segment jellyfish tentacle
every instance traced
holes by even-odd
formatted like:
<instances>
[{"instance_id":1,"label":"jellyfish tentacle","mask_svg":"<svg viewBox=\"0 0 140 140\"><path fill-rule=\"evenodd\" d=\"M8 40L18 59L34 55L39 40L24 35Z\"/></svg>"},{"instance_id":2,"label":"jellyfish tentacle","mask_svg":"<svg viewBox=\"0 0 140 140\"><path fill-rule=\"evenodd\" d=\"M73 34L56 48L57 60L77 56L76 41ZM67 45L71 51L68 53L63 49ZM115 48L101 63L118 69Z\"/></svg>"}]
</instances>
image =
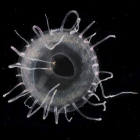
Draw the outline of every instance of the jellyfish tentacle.
<instances>
[{"instance_id":1,"label":"jellyfish tentacle","mask_svg":"<svg viewBox=\"0 0 140 140\"><path fill-rule=\"evenodd\" d=\"M28 105L27 106L27 101L32 97L31 95L24 101L24 105L30 109L32 107Z\"/></svg>"},{"instance_id":2,"label":"jellyfish tentacle","mask_svg":"<svg viewBox=\"0 0 140 140\"><path fill-rule=\"evenodd\" d=\"M38 26L34 25L33 28L33 30L36 34L42 41L46 48L50 49L48 50L53 50L57 45L61 43L64 37L63 35L58 42L51 47L46 44L45 42L44 35L42 31ZM39 33L38 34L38 32L39 32Z\"/></svg>"},{"instance_id":3,"label":"jellyfish tentacle","mask_svg":"<svg viewBox=\"0 0 140 140\"><path fill-rule=\"evenodd\" d=\"M138 92L121 92L119 93L115 94L117 95L110 95L111 98L124 94L138 94Z\"/></svg>"},{"instance_id":4,"label":"jellyfish tentacle","mask_svg":"<svg viewBox=\"0 0 140 140\"><path fill-rule=\"evenodd\" d=\"M53 99L53 98L57 90L55 90L57 87L61 84L58 84L52 88L45 97L43 101L39 107L35 110L32 112L33 109L35 105L38 101L39 100L35 100L30 110L29 111L28 115L27 116L28 119L30 117L37 112L38 110L44 106L45 102L50 94L54 89L55 91L54 90L54 94L52 96L51 100L54 100ZM51 103L51 102L50 100L49 106ZM48 108L47 111L49 108L48 106ZM45 115L46 115L46 114L45 113Z\"/></svg>"},{"instance_id":5,"label":"jellyfish tentacle","mask_svg":"<svg viewBox=\"0 0 140 140\"><path fill-rule=\"evenodd\" d=\"M72 120L72 116L69 120L68 118L67 113L67 108L66 107L68 106L64 106L65 116L67 121L70 122Z\"/></svg>"},{"instance_id":6,"label":"jellyfish tentacle","mask_svg":"<svg viewBox=\"0 0 140 140\"><path fill-rule=\"evenodd\" d=\"M89 101L86 97L83 97L81 98L89 104L93 106L99 106L103 105L104 109L103 107L103 111L106 111L106 104L105 106L106 102L105 100L103 103L93 103Z\"/></svg>"},{"instance_id":7,"label":"jellyfish tentacle","mask_svg":"<svg viewBox=\"0 0 140 140\"><path fill-rule=\"evenodd\" d=\"M43 119L45 119L45 115L47 110L48 105L46 103L44 106L43 117Z\"/></svg>"},{"instance_id":8,"label":"jellyfish tentacle","mask_svg":"<svg viewBox=\"0 0 140 140\"><path fill-rule=\"evenodd\" d=\"M6 97L8 95L15 89L21 85L25 85L23 84L25 83L21 82L18 84L10 90L10 91L3 95L3 97Z\"/></svg>"},{"instance_id":9,"label":"jellyfish tentacle","mask_svg":"<svg viewBox=\"0 0 140 140\"><path fill-rule=\"evenodd\" d=\"M60 112L63 110L64 106L62 107L57 111L57 106L55 106L54 111L55 115L54 113L55 117L55 123L58 124L59 116ZM64 105L67 106L69 105Z\"/></svg>"},{"instance_id":10,"label":"jellyfish tentacle","mask_svg":"<svg viewBox=\"0 0 140 140\"><path fill-rule=\"evenodd\" d=\"M15 47L11 46L11 49L19 55L19 56L25 58L23 59L28 59L34 61L38 61L46 63L50 63L55 64L55 62L50 62L38 59L37 59L26 57L26 54L23 52L19 52Z\"/></svg>"},{"instance_id":11,"label":"jellyfish tentacle","mask_svg":"<svg viewBox=\"0 0 140 140\"><path fill-rule=\"evenodd\" d=\"M61 111L62 111L64 107L63 105L58 111L58 113L59 115ZM66 104L66 106L67 106L67 105Z\"/></svg>"},{"instance_id":12,"label":"jellyfish tentacle","mask_svg":"<svg viewBox=\"0 0 140 140\"><path fill-rule=\"evenodd\" d=\"M96 85L100 84L100 82L106 81L113 78L113 73L112 72L102 71L97 72L100 73L110 74L110 76L106 78L101 80L101 78L100 80L98 76L97 78L98 74L97 73L93 81L95 81L96 78L97 82L93 82L92 85Z\"/></svg>"},{"instance_id":13,"label":"jellyfish tentacle","mask_svg":"<svg viewBox=\"0 0 140 140\"><path fill-rule=\"evenodd\" d=\"M28 47L30 46L29 42L20 35L19 34L16 30L14 30L17 35L28 44L25 46Z\"/></svg>"},{"instance_id":14,"label":"jellyfish tentacle","mask_svg":"<svg viewBox=\"0 0 140 140\"><path fill-rule=\"evenodd\" d=\"M136 92L121 92L115 95L110 95L106 96L104 93L104 89L102 83L103 82L100 82L100 86L102 94L103 97L107 99L107 98L111 98L124 94L139 94Z\"/></svg>"},{"instance_id":15,"label":"jellyfish tentacle","mask_svg":"<svg viewBox=\"0 0 140 140\"><path fill-rule=\"evenodd\" d=\"M69 120L67 116L67 111L66 107L70 105L68 104L62 107L57 111L57 107L56 106L54 107L55 119L55 123L58 124L59 116L60 112L64 109L65 113L65 116L68 122L70 122L72 120L72 116Z\"/></svg>"},{"instance_id":16,"label":"jellyfish tentacle","mask_svg":"<svg viewBox=\"0 0 140 140\"><path fill-rule=\"evenodd\" d=\"M54 46L49 49L52 50L58 45L61 43L64 37L64 34L57 43L53 45Z\"/></svg>"},{"instance_id":17,"label":"jellyfish tentacle","mask_svg":"<svg viewBox=\"0 0 140 140\"><path fill-rule=\"evenodd\" d=\"M19 68L29 70L39 70L37 69L46 70L53 70L50 68L33 68L23 67L17 64L17 63L15 64L9 65L9 68Z\"/></svg>"},{"instance_id":18,"label":"jellyfish tentacle","mask_svg":"<svg viewBox=\"0 0 140 140\"><path fill-rule=\"evenodd\" d=\"M51 30L49 26L49 23L46 13L45 16L47 24L48 30L50 35L52 35L52 34Z\"/></svg>"},{"instance_id":19,"label":"jellyfish tentacle","mask_svg":"<svg viewBox=\"0 0 140 140\"><path fill-rule=\"evenodd\" d=\"M93 34L89 36L90 37L85 38L83 42L87 44L89 44L91 40L96 34L96 33Z\"/></svg>"},{"instance_id":20,"label":"jellyfish tentacle","mask_svg":"<svg viewBox=\"0 0 140 140\"><path fill-rule=\"evenodd\" d=\"M99 73L103 73L110 74L110 76L104 79L100 80L101 82L106 81L113 78L113 73L112 72L104 71L99 71Z\"/></svg>"},{"instance_id":21,"label":"jellyfish tentacle","mask_svg":"<svg viewBox=\"0 0 140 140\"><path fill-rule=\"evenodd\" d=\"M93 51L93 50L96 46L100 44L106 40L113 37L113 38L117 37L114 35L108 35L108 36L99 41L92 46L91 46L90 50Z\"/></svg>"},{"instance_id":22,"label":"jellyfish tentacle","mask_svg":"<svg viewBox=\"0 0 140 140\"><path fill-rule=\"evenodd\" d=\"M93 21L80 33L79 38L82 38L83 34L96 22L94 21Z\"/></svg>"},{"instance_id":23,"label":"jellyfish tentacle","mask_svg":"<svg viewBox=\"0 0 140 140\"><path fill-rule=\"evenodd\" d=\"M58 124L59 115L57 111L57 106L55 106L54 109L55 121L56 124Z\"/></svg>"},{"instance_id":24,"label":"jellyfish tentacle","mask_svg":"<svg viewBox=\"0 0 140 140\"><path fill-rule=\"evenodd\" d=\"M43 119L46 119L48 115L50 108L51 105L54 97L57 91L57 88L54 92L48 105L47 111L45 113L45 117L43 114Z\"/></svg>"},{"instance_id":25,"label":"jellyfish tentacle","mask_svg":"<svg viewBox=\"0 0 140 140\"><path fill-rule=\"evenodd\" d=\"M79 28L79 25L81 20L82 19L78 18L75 26L73 30L70 31L70 34L74 34L74 33L78 32Z\"/></svg>"},{"instance_id":26,"label":"jellyfish tentacle","mask_svg":"<svg viewBox=\"0 0 140 140\"><path fill-rule=\"evenodd\" d=\"M76 12L78 11L72 10L68 12L64 18L62 22L62 24L60 28L60 31L63 32L64 26L65 23L67 19L70 14L74 13L76 16L77 17L75 22L73 26L69 29L66 30L68 31L72 31L77 24L79 19L80 19L79 16L80 15Z\"/></svg>"},{"instance_id":27,"label":"jellyfish tentacle","mask_svg":"<svg viewBox=\"0 0 140 140\"><path fill-rule=\"evenodd\" d=\"M38 107L33 113L33 114L31 114L34 107L38 101L38 99L36 99L33 103L31 107L30 108L29 113L28 111L27 118L28 118L32 115L38 111L41 107Z\"/></svg>"},{"instance_id":28,"label":"jellyfish tentacle","mask_svg":"<svg viewBox=\"0 0 140 140\"><path fill-rule=\"evenodd\" d=\"M90 120L101 121L103 119L101 118L95 118L89 117L83 114L78 108L74 102L72 104L74 108L79 114L85 118Z\"/></svg>"},{"instance_id":29,"label":"jellyfish tentacle","mask_svg":"<svg viewBox=\"0 0 140 140\"><path fill-rule=\"evenodd\" d=\"M46 47L49 49L51 48L46 44L44 39L44 35L41 29L36 25L35 24L32 28L35 33L41 40L45 46Z\"/></svg>"},{"instance_id":30,"label":"jellyfish tentacle","mask_svg":"<svg viewBox=\"0 0 140 140\"><path fill-rule=\"evenodd\" d=\"M8 99L8 103L14 102L15 101L21 97L22 97L28 94L29 93L28 90L24 90L24 91L20 93L20 94L9 100Z\"/></svg>"},{"instance_id":31,"label":"jellyfish tentacle","mask_svg":"<svg viewBox=\"0 0 140 140\"><path fill-rule=\"evenodd\" d=\"M97 82L98 83L94 82L93 81L92 85L98 86L99 84L101 89L102 95L103 97L107 99L108 98L112 98L118 96L122 94L139 94L136 92L121 92L115 95L110 95L106 96L104 93L104 89L102 83L104 81L106 81L112 78L113 78L113 73L105 71L99 71L98 73L105 73L110 74L110 76L106 78L101 80L99 78L97 73L95 77L94 80L95 81L96 78ZM98 87L96 87L96 88L97 88Z\"/></svg>"},{"instance_id":32,"label":"jellyfish tentacle","mask_svg":"<svg viewBox=\"0 0 140 140\"><path fill-rule=\"evenodd\" d=\"M100 101L100 97L99 99L98 95L96 95L93 91L89 90L88 89L88 93L91 93L87 96L92 97L90 96L95 96L96 97L98 101Z\"/></svg>"},{"instance_id":33,"label":"jellyfish tentacle","mask_svg":"<svg viewBox=\"0 0 140 140\"><path fill-rule=\"evenodd\" d=\"M41 29L41 28L36 25L35 24L32 28L35 33L38 37L44 37L44 35ZM44 41L44 40L43 39L43 41Z\"/></svg>"},{"instance_id":34,"label":"jellyfish tentacle","mask_svg":"<svg viewBox=\"0 0 140 140\"><path fill-rule=\"evenodd\" d=\"M24 57L26 54L23 52L19 52L15 47L11 46L11 49L19 55L19 56Z\"/></svg>"}]
</instances>

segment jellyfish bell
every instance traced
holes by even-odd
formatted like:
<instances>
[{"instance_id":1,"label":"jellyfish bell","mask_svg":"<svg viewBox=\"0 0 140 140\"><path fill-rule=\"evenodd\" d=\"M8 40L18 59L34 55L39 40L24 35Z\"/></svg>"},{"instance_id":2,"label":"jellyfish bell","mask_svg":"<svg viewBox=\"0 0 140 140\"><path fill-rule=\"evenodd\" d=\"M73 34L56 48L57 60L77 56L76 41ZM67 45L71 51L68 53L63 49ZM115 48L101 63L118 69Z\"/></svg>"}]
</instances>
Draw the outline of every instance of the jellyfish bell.
<instances>
[{"instance_id":1,"label":"jellyfish bell","mask_svg":"<svg viewBox=\"0 0 140 140\"><path fill-rule=\"evenodd\" d=\"M9 68L21 68L17 75L22 81L7 93L2 96L4 97L11 93L14 89L22 85L26 88L20 94L13 98L8 101L10 103L25 95L29 95L24 104L30 109L27 116L28 118L35 114L39 109L43 108L43 119L47 118L49 111L54 112L55 116L55 123L58 124L59 114L64 112L66 119L70 122L72 118L68 119L67 114L69 112L77 111L81 115L87 119L91 120L100 121L102 118L94 118L86 116L78 109L86 103L88 103L93 106L103 106L103 111L107 110L106 109L106 101L100 102L100 99L96 93L96 89L100 84L102 94L105 99L114 97L119 95L129 93L134 94L137 92L123 92L113 95L105 96L102 84L102 82L107 80L113 78L113 73L104 71L99 71L99 65L96 53L95 54L94 47L95 47L106 40L112 37L115 38L115 35L109 35L93 45L90 42L92 38L97 34L95 33L86 38L84 37L84 33L96 22L94 21L90 24L80 33L78 33L79 29L79 25L81 20L77 12L73 10L66 14L61 26L59 29L50 29L48 21L47 16L45 15L47 23L48 29L47 31L43 32L38 26L34 25L33 30L37 36L32 39L30 43L20 36L17 31L15 31L17 35L27 43L23 52L19 52L16 48L12 46L11 49L17 53L20 57L19 61L15 64L10 65ZM64 25L67 19L70 14L75 14L77 18L73 26L69 29L65 29ZM104 79L99 79L99 74L101 73L109 74L110 76ZM92 97L96 97L99 102L95 104L87 100ZM30 107L27 103L28 99L33 99L33 103ZM39 106L35 109L34 109L37 104Z\"/></svg>"},{"instance_id":2,"label":"jellyfish bell","mask_svg":"<svg viewBox=\"0 0 140 140\"><path fill-rule=\"evenodd\" d=\"M81 39L79 39L78 35L74 34L75 35L70 35L69 32L63 32L64 37L63 41L52 50L50 50L46 49L43 45L39 47L38 48L39 40L35 40L33 44L30 45L32 46L26 50L28 51L25 51L27 57L31 57L46 61L48 60L52 63L47 63L28 61L30 60L23 59L21 63L23 67L30 67L51 68L51 70L45 70L28 71L24 69L21 70L21 74L23 75L23 80L26 86L27 87L32 91L31 87L33 87L29 84L33 83L35 91L33 91L35 94L40 96L38 100L43 100L45 95L51 89L53 85L60 83L60 85L52 103L53 104L61 107L62 106L71 103L73 100L74 102L80 99L77 99L86 93L85 92L89 90L94 77L94 73L92 67L92 66L95 62L96 61L91 58L97 55L86 48L89 47L85 45ZM60 68L62 72L64 70L60 67L64 67L62 63L58 63L63 61L64 57L65 57L70 60L72 67L73 65L73 74L69 76L58 73ZM56 32L52 35L51 40L52 44L58 40L61 36L61 32ZM49 34L45 34L45 39L49 41ZM97 72L98 67L94 68ZM68 71L70 70L68 69L64 69ZM54 62L55 62L55 64L51 64ZM30 75L27 75L27 71L28 73ZM40 95L41 93L42 97ZM34 51L31 50L33 49Z\"/></svg>"}]
</instances>

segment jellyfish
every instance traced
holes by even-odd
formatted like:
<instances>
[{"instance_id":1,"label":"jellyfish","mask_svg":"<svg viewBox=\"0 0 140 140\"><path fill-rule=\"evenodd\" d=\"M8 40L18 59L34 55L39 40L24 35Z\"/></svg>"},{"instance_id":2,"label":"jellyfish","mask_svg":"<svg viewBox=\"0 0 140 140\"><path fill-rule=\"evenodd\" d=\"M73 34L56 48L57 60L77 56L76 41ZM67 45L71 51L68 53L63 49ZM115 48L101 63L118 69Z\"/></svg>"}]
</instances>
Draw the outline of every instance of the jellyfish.
<instances>
[{"instance_id":1,"label":"jellyfish","mask_svg":"<svg viewBox=\"0 0 140 140\"><path fill-rule=\"evenodd\" d=\"M77 11L73 10L67 13L63 20L60 28L54 29L50 29L49 23L46 14L45 15L48 30L43 32L39 26L35 25L32 28L36 35L33 39L29 42L25 39L15 30L15 32L21 39L27 43L22 52L18 51L13 45L11 48L20 58L17 63L9 65L9 68L18 68L19 70L16 76L20 79L20 83L19 83L7 93L2 96L5 97L11 93L15 89L21 86L24 88L22 92L8 101L8 103L13 102L22 97L28 95L27 99L24 101L24 105L29 108L29 113L28 111L27 118L28 118L35 114L38 110L43 109L43 119L46 119L49 113L49 112L53 112L55 117L55 123L58 124L59 116L60 112L64 114L68 122L72 121L72 117L68 119L67 113L70 112L76 111L82 116L87 119L101 122L102 118L96 118L84 115L79 109L86 103L92 106L102 106L104 111L106 111L106 102L108 98L112 98L118 96L122 94L137 94L137 92L121 92L117 94L113 95L106 96L103 87L102 82L113 78L113 74L111 72L103 71L99 71L99 65L97 56L94 48L99 45L103 42L110 38L115 38L115 35L109 35L104 38L96 43L92 45L91 42L92 38L97 34L95 33L87 37L84 37L85 32L96 22L92 21L80 34L79 31L79 26L81 19ZM77 16L75 22L70 29L65 28L66 21L71 14ZM101 102L99 97L96 92L97 86L100 86L102 95L106 101ZM106 79L99 79L99 74L101 73L109 75ZM96 98L99 103L92 103L89 99L92 98ZM28 106L28 100L32 100L32 105ZM66 63L70 66L74 68L69 70L69 67L66 67Z\"/></svg>"}]
</instances>

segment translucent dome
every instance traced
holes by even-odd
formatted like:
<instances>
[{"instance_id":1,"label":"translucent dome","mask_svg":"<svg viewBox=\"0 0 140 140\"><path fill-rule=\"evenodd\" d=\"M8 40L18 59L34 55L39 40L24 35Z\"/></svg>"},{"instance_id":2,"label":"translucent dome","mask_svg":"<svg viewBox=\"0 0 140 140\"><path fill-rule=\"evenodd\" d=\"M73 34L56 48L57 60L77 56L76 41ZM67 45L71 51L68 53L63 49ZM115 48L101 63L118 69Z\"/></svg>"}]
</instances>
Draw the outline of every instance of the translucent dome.
<instances>
[{"instance_id":1,"label":"translucent dome","mask_svg":"<svg viewBox=\"0 0 140 140\"><path fill-rule=\"evenodd\" d=\"M66 14L61 26L60 29L50 30L47 17L46 18L48 27L48 31L43 32L38 26L34 25L33 30L37 36L29 42L19 35L17 31L15 31L17 35L27 43L23 52L19 52L16 48L12 46L11 49L17 53L20 57L19 61L15 64L9 66L9 68L21 68L17 75L22 81L7 93L2 96L5 97L9 94L16 88L22 85L25 89L20 94L13 98L8 101L10 103L25 95L29 95L24 103L29 109L27 117L30 117L42 108L44 109L43 116L44 120L48 115L49 111L54 112L55 116L55 122L57 125L59 117L59 113L65 113L66 118L69 122L72 120L67 118L67 112L71 112L75 110L81 115L87 119L91 120L100 121L103 119L99 118L94 118L86 116L78 109L86 103L88 103L93 106L103 106L103 111L107 110L106 109L106 101L97 103L93 103L88 100L91 96L95 96L99 102L101 100L96 93L96 89L100 84L102 95L105 99L111 98L123 94L136 94L136 92L122 92L115 95L105 96L102 82L107 80L113 78L113 73L104 71L99 71L99 66L97 57L94 48L101 43L110 38L115 38L115 35L109 35L93 45L90 44L91 39L97 34L95 33L86 38L82 35L96 22L94 21L90 24L80 33L78 33L79 29L79 24L81 20L77 12L73 10ZM70 14L75 14L77 18L74 24L71 29L65 29L64 27L66 20ZM100 80L99 73L110 74L107 78ZM33 103L30 107L27 103L28 99L33 99ZM36 104L38 107L35 108Z\"/></svg>"}]
</instances>

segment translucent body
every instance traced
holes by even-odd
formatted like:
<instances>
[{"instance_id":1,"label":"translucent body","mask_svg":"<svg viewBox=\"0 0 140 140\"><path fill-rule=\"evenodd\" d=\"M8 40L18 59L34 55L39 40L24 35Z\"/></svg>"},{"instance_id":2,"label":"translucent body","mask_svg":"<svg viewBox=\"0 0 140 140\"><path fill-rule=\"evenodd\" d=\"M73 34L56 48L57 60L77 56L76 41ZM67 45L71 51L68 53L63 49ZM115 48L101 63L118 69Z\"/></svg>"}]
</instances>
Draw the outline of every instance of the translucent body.
<instances>
[{"instance_id":1,"label":"translucent body","mask_svg":"<svg viewBox=\"0 0 140 140\"><path fill-rule=\"evenodd\" d=\"M86 103L87 103L93 106L103 106L103 111L106 111L106 101L102 102L96 93L96 88L100 85L102 96L106 99L115 97L122 94L137 94L137 92L121 92L115 95L105 96L102 82L107 80L113 78L113 73L104 71L99 71L99 66L97 57L94 48L101 43L110 38L115 38L115 35L109 35L98 42L92 45L90 43L91 39L97 34L95 33L84 39L84 34L95 22L90 23L81 33L78 33L80 21L81 21L77 12L73 10L66 14L62 23L60 29L50 30L47 16L45 15L47 21L48 31L43 32L38 26L34 25L33 30L37 36L33 40L32 38L30 43L21 36L15 31L18 36L27 43L23 52L19 52L15 47L11 46L11 49L17 53L20 57L18 62L9 66L9 68L20 68L19 72L16 76L20 78L21 82L8 92L2 96L5 97L11 93L14 89L20 86L24 86L25 89L20 94L13 98L8 101L10 103L28 94L29 96L24 102L25 106L29 108L29 111L27 115L27 118L31 117L34 114L40 109L43 108L43 119L47 118L49 111L54 112L55 118L55 123L58 125L59 113L65 113L66 120L67 119L69 123L73 118L68 119L67 112L71 112L75 110L83 117L90 120L101 121L101 118L95 118L86 116L78 109ZM76 20L73 26L69 29L64 29L65 22L70 14L76 14ZM73 66L72 74L63 74L69 70L69 66L62 74L60 74L66 64L62 63L65 56L67 59L67 63ZM93 96L99 101L99 103L95 104L87 100ZM100 73L108 74L109 76L104 79L100 79L99 76ZM33 102L31 106L27 105L27 101L33 98ZM39 107L35 108L36 104ZM59 63L61 65L58 67Z\"/></svg>"},{"instance_id":2,"label":"translucent body","mask_svg":"<svg viewBox=\"0 0 140 140\"><path fill-rule=\"evenodd\" d=\"M50 46L57 42L58 42L59 37L60 39L63 33L64 37L65 36L62 42L58 45L52 50L48 50L43 44L41 40L38 38L33 40L35 41L31 43L29 48L28 48L24 51L26 55L25 59L22 59L21 62L22 66L32 68L38 68L36 67L43 68L52 67L53 65L51 64L39 62L29 61L31 60L26 59L26 57L30 57L46 61L50 61L51 62L53 57L57 55L62 54L66 56L72 63L74 67L74 75L70 77L66 77L58 75L52 70L53 71L37 70L33 70L29 71L25 69L21 70L22 79L25 84L26 89L28 89L33 97L36 99L38 99L41 104L46 95L51 88L58 83L62 84L58 88L57 94L56 94L54 98L51 107L54 112L53 107L56 106L59 108L63 107L64 105L71 104L73 102L77 103L78 107L82 106L85 101L81 100L81 97L85 96L87 93L87 91L92 87L93 92L94 90L92 83L95 75L94 74L95 70L97 72L99 67L95 67L93 72L92 65L96 63L97 63L97 59L91 59L96 56L95 52L91 52L89 48L89 44L87 44L83 43L83 39L81 39L77 36L80 34L69 34L69 32L65 31L61 34L60 30L55 31L52 36L47 32L44 33L44 36L45 40ZM51 96L51 94L45 102L47 104L50 102ZM67 109L69 111L73 111L74 109L75 108L69 106Z\"/></svg>"}]
</instances>

